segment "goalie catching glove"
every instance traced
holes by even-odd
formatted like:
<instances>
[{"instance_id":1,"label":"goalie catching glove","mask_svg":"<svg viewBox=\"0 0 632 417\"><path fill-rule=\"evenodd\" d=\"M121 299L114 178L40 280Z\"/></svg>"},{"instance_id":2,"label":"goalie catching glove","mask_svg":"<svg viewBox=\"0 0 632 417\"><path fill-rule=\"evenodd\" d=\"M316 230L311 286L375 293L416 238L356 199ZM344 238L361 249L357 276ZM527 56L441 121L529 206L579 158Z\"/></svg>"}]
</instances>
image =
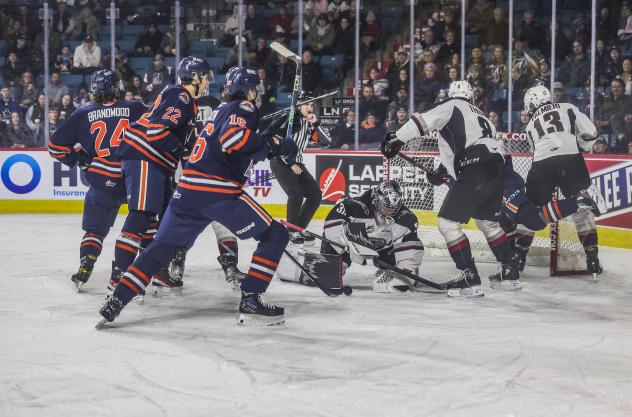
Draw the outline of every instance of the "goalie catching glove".
<instances>
[{"instance_id":1,"label":"goalie catching glove","mask_svg":"<svg viewBox=\"0 0 632 417\"><path fill-rule=\"evenodd\" d=\"M398 139L395 132L389 132L385 137L381 143L380 147L380 151L386 158L390 159L396 156L400 152L402 145L403 147L404 142Z\"/></svg>"}]
</instances>

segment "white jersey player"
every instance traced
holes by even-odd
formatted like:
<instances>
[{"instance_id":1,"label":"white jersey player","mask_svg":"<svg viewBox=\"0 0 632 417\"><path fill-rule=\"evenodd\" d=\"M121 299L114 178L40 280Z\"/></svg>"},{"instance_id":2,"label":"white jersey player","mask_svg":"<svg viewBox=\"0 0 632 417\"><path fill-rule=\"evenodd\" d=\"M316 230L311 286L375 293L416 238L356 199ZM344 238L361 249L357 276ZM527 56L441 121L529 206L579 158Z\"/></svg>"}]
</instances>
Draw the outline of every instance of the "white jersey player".
<instances>
[{"instance_id":1,"label":"white jersey player","mask_svg":"<svg viewBox=\"0 0 632 417\"><path fill-rule=\"evenodd\" d=\"M502 266L500 272L491 276L490 281L492 288L515 290L522 288L509 241L499 223L503 189L503 157L495 137L495 128L483 112L471 103L473 94L471 86L467 81L456 81L451 84L448 93L448 100L423 113L414 113L409 121L395 133L389 133L382 144L382 153L388 158L395 156L403 144L416 137L428 135L433 131L439 132L439 149L441 164L447 174L454 179L439 212L438 227L445 239L452 258L460 272L448 288L448 296L479 297L483 295L477 270L472 256L468 238L462 230L461 224L466 223L472 218L476 219L477 226L484 234L493 253ZM439 172L428 174L429 181L435 185L442 184Z\"/></svg>"},{"instance_id":2,"label":"white jersey player","mask_svg":"<svg viewBox=\"0 0 632 417\"><path fill-rule=\"evenodd\" d=\"M550 91L545 86L537 86L526 91L524 99L524 106L530 117L526 132L534 147L533 163L526 180L526 195L535 205L542 206L551 201L554 190L558 187L566 198L572 198L587 193L591 185L590 176L581 152L590 150L594 141L597 137L597 129L590 119L575 106L569 103L552 103ZM578 235L586 253L588 270L594 274L602 272L598 257L596 225L594 214L585 210L581 210L571 216L576 225ZM519 239L522 244L522 257L526 256L531 239Z\"/></svg>"}]
</instances>

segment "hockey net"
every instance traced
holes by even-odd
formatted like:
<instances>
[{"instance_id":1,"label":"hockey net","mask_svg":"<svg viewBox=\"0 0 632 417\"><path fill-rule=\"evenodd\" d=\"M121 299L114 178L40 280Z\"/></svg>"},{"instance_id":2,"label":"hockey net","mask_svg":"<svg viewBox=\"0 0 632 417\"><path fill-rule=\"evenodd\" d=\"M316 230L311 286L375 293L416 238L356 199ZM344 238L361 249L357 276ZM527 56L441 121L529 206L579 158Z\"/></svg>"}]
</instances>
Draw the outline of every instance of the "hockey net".
<instances>
[{"instance_id":1,"label":"hockey net","mask_svg":"<svg viewBox=\"0 0 632 417\"><path fill-rule=\"evenodd\" d=\"M419 220L419 235L426 249L426 256L437 257L449 257L449 253L444 239L437 227L438 212L448 191L447 185L433 187L427 180L423 170L410 164L397 156L390 160L385 160L385 174L388 178L396 180L401 186L407 207L413 210ZM571 218L567 218L551 225L545 229L536 233L527 258L527 265L549 266L551 275L570 275L586 273L586 264L584 251ZM524 133L504 133L498 132L497 137L507 153L512 156L513 167L525 180L532 163L532 151L530 143ZM429 137L422 137L411 140L402 148L402 152L429 169L435 169L440 165L436 134ZM476 261L491 262L495 261L484 236L476 227L472 219L463 229L469 239L473 255ZM553 198L563 198L557 195Z\"/></svg>"}]
</instances>

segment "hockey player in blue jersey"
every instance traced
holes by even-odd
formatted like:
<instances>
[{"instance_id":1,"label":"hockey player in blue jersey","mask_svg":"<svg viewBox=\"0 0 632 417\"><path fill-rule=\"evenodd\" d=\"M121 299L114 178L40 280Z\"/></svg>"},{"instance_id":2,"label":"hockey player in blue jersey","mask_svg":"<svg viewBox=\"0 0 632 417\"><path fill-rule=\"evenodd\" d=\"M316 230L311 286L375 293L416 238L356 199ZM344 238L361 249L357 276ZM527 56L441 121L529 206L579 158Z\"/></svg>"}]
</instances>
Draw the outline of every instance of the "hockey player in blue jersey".
<instances>
[{"instance_id":1,"label":"hockey player in blue jersey","mask_svg":"<svg viewBox=\"0 0 632 417\"><path fill-rule=\"evenodd\" d=\"M259 121L259 111L253 103L259 94L257 87L261 82L255 71L244 68L231 68L226 75L226 90L229 100L220 106L213 118L206 124L202 133L198 138L159 228L155 239L126 271L113 294L109 295L99 313L103 318L97 327L114 320L123 308L135 295L143 293L151 278L179 248L190 248L200 233L213 221L223 224L241 239L253 238L259 242L253 255L247 275L241 284L242 295L239 308L240 314L239 323L244 325L253 324L272 325L284 323L284 309L267 303L261 298L274 274L289 239L287 230L276 221L243 190L249 168L252 164L270 157L281 157L289 163L293 162L297 153L297 146L293 141L265 134L256 133Z\"/></svg>"},{"instance_id":2,"label":"hockey player in blue jersey","mask_svg":"<svg viewBox=\"0 0 632 417\"><path fill-rule=\"evenodd\" d=\"M69 167L79 166L83 169L90 186L85 198L82 225L85 232L80 247L80 266L78 272L71 277L78 292L89 279L96 261L102 250L103 241L114 223L119 207L125 203L125 189L121 175L121 162L114 152L114 148L120 143L124 130L131 120L137 120L147 109L140 101L118 101L119 95L122 90L122 85L116 74L110 70L100 70L91 75L90 88L92 103L75 111L66 122L57 129L50 140L48 147L50 155Z\"/></svg>"},{"instance_id":3,"label":"hockey player in blue jersey","mask_svg":"<svg viewBox=\"0 0 632 417\"><path fill-rule=\"evenodd\" d=\"M181 59L176 71L181 83L166 87L158 96L148 111L128 126L117 152L122 162L121 166L128 202L129 212L115 246L115 259L109 285L111 289L115 288L122 274L135 259L140 248L146 246L152 240L158 225L158 217L162 214L173 191L175 174L180 158L188 154L187 140L194 127L194 123L197 112L196 99L205 93L209 82L210 66L205 60L191 56ZM174 285L166 275L156 276L156 283L166 286Z\"/></svg>"}]
</instances>

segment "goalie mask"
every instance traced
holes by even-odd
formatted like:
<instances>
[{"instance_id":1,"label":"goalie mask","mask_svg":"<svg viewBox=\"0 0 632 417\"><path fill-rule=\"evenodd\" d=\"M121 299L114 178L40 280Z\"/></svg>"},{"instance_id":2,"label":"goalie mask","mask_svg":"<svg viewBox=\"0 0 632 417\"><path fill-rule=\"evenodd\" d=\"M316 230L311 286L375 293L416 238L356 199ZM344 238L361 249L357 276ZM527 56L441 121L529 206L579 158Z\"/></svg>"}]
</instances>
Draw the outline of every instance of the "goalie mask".
<instances>
[{"instance_id":1,"label":"goalie mask","mask_svg":"<svg viewBox=\"0 0 632 417\"><path fill-rule=\"evenodd\" d=\"M373 206L378 220L383 219L388 223L394 222L393 218L400 210L403 204L403 198L400 186L397 182L390 180L381 182L373 191Z\"/></svg>"}]
</instances>

